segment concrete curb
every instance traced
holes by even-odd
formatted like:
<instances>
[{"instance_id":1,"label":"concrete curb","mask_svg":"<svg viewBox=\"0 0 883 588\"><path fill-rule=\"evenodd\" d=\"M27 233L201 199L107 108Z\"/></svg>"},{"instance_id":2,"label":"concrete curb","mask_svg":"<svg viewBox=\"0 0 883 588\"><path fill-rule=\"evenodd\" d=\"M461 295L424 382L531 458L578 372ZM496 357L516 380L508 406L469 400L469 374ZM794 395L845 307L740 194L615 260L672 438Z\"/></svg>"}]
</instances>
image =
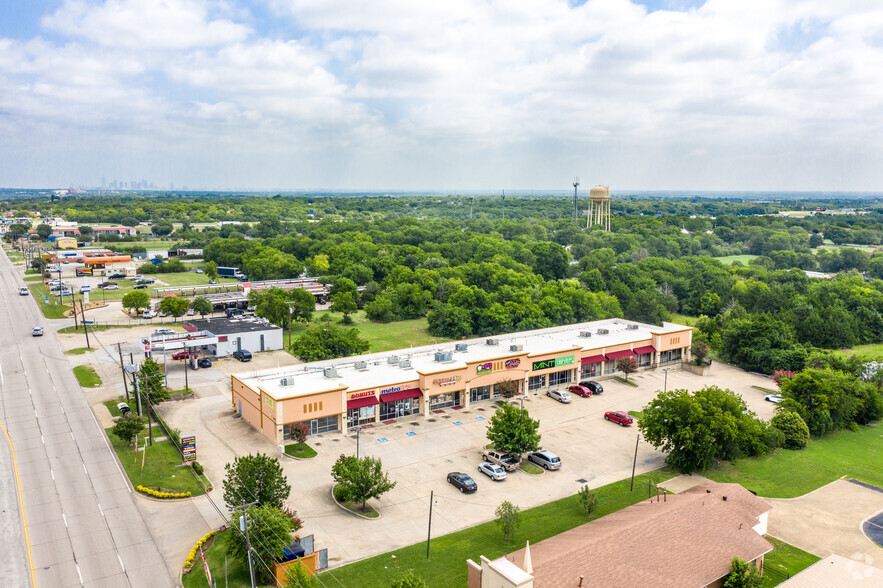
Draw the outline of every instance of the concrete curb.
<instances>
[{"instance_id":1,"label":"concrete curb","mask_svg":"<svg viewBox=\"0 0 883 588\"><path fill-rule=\"evenodd\" d=\"M331 489L331 495L332 499L337 506L344 511L352 515L368 520L378 520L382 518L382 513L377 509L372 506L379 516L375 517L369 517L358 513L348 509L338 502L334 494L334 489L336 486L336 484L332 484Z\"/></svg>"}]
</instances>

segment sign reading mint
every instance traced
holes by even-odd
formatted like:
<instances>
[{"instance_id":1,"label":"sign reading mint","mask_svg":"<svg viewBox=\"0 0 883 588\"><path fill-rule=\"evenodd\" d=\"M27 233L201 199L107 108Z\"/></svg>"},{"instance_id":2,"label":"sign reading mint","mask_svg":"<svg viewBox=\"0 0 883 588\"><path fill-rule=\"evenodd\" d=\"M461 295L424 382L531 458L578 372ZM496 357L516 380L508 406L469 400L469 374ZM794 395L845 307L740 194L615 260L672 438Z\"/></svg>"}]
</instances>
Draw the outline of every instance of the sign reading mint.
<instances>
[{"instance_id":1,"label":"sign reading mint","mask_svg":"<svg viewBox=\"0 0 883 588\"><path fill-rule=\"evenodd\" d=\"M194 461L196 460L196 441L194 435L190 435L188 436L182 436L181 438L182 452L185 462Z\"/></svg>"},{"instance_id":2,"label":"sign reading mint","mask_svg":"<svg viewBox=\"0 0 883 588\"><path fill-rule=\"evenodd\" d=\"M534 371L569 365L574 363L575 359L574 355L534 362L532 364L532 370Z\"/></svg>"}]
</instances>

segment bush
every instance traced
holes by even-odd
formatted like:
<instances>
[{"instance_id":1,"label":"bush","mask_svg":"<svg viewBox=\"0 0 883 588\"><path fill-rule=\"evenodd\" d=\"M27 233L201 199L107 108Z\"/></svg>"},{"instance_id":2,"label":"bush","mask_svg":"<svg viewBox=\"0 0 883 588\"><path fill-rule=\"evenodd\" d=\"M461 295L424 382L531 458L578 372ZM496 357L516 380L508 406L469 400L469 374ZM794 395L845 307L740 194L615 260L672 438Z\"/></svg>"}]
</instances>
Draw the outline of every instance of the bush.
<instances>
[{"instance_id":1,"label":"bush","mask_svg":"<svg viewBox=\"0 0 883 588\"><path fill-rule=\"evenodd\" d=\"M772 427L780 431L783 435L783 439L782 446L787 449L801 449L807 446L810 433L807 425L797 412L786 410L778 412L771 420L770 423Z\"/></svg>"},{"instance_id":2,"label":"bush","mask_svg":"<svg viewBox=\"0 0 883 588\"><path fill-rule=\"evenodd\" d=\"M192 467L196 474L201 475L205 472L204 471L203 467L199 462L195 461L193 462L192 463Z\"/></svg>"},{"instance_id":3,"label":"bush","mask_svg":"<svg viewBox=\"0 0 883 588\"><path fill-rule=\"evenodd\" d=\"M215 531L211 531L203 536L194 546L185 561L185 568L190 568L198 554L199 548L203 545L212 537L217 533Z\"/></svg>"},{"instance_id":4,"label":"bush","mask_svg":"<svg viewBox=\"0 0 883 588\"><path fill-rule=\"evenodd\" d=\"M191 493L188 491L180 493L176 492L163 492L139 485L135 487L137 491L150 496L161 499L177 499L190 497Z\"/></svg>"},{"instance_id":5,"label":"bush","mask_svg":"<svg viewBox=\"0 0 883 588\"><path fill-rule=\"evenodd\" d=\"M597 506L599 500L591 490L587 484L578 490L578 501L581 512L582 510L589 518Z\"/></svg>"}]
</instances>

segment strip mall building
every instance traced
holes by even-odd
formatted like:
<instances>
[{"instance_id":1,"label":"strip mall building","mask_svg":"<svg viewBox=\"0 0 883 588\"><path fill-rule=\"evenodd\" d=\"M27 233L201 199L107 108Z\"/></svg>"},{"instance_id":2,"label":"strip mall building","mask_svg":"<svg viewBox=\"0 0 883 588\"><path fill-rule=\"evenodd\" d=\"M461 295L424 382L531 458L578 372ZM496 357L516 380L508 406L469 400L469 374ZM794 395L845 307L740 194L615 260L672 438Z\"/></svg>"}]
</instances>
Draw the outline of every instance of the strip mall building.
<instances>
[{"instance_id":1,"label":"strip mall building","mask_svg":"<svg viewBox=\"0 0 883 588\"><path fill-rule=\"evenodd\" d=\"M501 387L514 385L520 393L563 387L587 378L601 378L616 374L618 359L634 356L643 371L666 365L679 365L688 358L693 328L666 322L662 327L618 319L607 320L396 351L232 375L232 402L234 410L277 445L294 439L293 426L304 422L311 434L345 431L349 428L424 415L447 408L467 408L477 403L485 403L500 395Z\"/></svg>"}]
</instances>

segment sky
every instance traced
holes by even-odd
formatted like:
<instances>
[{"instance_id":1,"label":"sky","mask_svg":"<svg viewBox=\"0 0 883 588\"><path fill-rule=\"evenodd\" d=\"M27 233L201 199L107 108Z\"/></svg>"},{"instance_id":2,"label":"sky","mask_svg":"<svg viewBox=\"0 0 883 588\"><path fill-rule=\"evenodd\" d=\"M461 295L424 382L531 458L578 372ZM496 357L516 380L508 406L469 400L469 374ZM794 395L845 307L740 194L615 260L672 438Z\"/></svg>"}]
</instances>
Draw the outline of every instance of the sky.
<instances>
[{"instance_id":1,"label":"sky","mask_svg":"<svg viewBox=\"0 0 883 588\"><path fill-rule=\"evenodd\" d=\"M145 180L162 187L220 190L561 190L579 177L583 190L600 183L620 190L764 190L881 191L883 184L883 2L875 0L355 0L0 0L0 187L47 188Z\"/></svg>"}]
</instances>

